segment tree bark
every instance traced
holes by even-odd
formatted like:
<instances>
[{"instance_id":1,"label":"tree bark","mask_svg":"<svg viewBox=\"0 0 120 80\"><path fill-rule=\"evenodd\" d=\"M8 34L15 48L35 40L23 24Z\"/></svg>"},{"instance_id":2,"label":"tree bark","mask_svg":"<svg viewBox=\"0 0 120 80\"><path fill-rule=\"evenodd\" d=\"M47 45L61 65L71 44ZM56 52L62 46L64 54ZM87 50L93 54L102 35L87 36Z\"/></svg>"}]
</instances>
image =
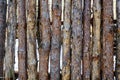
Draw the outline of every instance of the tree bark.
<instances>
[{"instance_id":1,"label":"tree bark","mask_svg":"<svg viewBox=\"0 0 120 80\"><path fill-rule=\"evenodd\" d=\"M41 36L41 43L39 47L40 47L39 50L39 60L40 58L39 63L39 80L49 80L48 75L48 66L49 60L50 46L50 22L49 11L48 4L48 0L40 0L40 22Z\"/></svg>"},{"instance_id":2,"label":"tree bark","mask_svg":"<svg viewBox=\"0 0 120 80\"><path fill-rule=\"evenodd\" d=\"M103 52L102 57L102 80L114 80L113 67L113 37L114 39L113 34L113 25L112 21L113 13L113 9L112 4L113 6L113 0L103 0L102 5L103 10L102 11L102 16L103 24L102 22L103 30L103 38L102 36L103 40L103 46L102 47L103 49L102 52L103 50L102 54Z\"/></svg>"},{"instance_id":3,"label":"tree bark","mask_svg":"<svg viewBox=\"0 0 120 80\"><path fill-rule=\"evenodd\" d=\"M82 16L83 16L82 13L82 0L73 0L72 3L72 15L71 13L72 17L71 15L72 19L72 51L71 66L71 80L82 80L81 73L81 67L82 53L82 45L81 47L82 43L83 36L82 32L83 34L82 23L82 19L83 21Z\"/></svg>"},{"instance_id":4,"label":"tree bark","mask_svg":"<svg viewBox=\"0 0 120 80\"><path fill-rule=\"evenodd\" d=\"M61 40L61 8L62 8L61 4L61 0L53 0L52 3L53 1L52 6L52 21L53 21L51 29L52 31L51 47L50 60L50 80L60 80L60 54Z\"/></svg>"},{"instance_id":5,"label":"tree bark","mask_svg":"<svg viewBox=\"0 0 120 80\"><path fill-rule=\"evenodd\" d=\"M83 34L83 80L90 80L90 74L91 76L90 71L90 65L91 67L90 63L91 64L90 60L91 62L90 55L90 27L91 23L90 25L91 13L91 0L85 0L84 3L83 19L83 31L84 29Z\"/></svg>"},{"instance_id":6,"label":"tree bark","mask_svg":"<svg viewBox=\"0 0 120 80\"><path fill-rule=\"evenodd\" d=\"M71 62L70 55L70 48L71 44L70 41L71 37L70 39L71 35L71 0L65 0L65 4L64 2L65 6L64 19L63 37L63 63L62 68L63 66L62 71L62 80L70 80L70 60Z\"/></svg>"},{"instance_id":7,"label":"tree bark","mask_svg":"<svg viewBox=\"0 0 120 80\"><path fill-rule=\"evenodd\" d=\"M101 44L100 39L101 25L101 0L93 0L93 43L92 58L92 80L100 80L100 58L101 54L100 56L101 50Z\"/></svg>"},{"instance_id":8,"label":"tree bark","mask_svg":"<svg viewBox=\"0 0 120 80\"><path fill-rule=\"evenodd\" d=\"M15 79L14 70L14 63L15 59L14 61L15 57L15 45L16 33L15 29L16 31L17 22L17 18L16 11L17 7L16 0L11 0L13 1L9 0L8 1L8 18L7 25L8 23L7 28L7 39L6 37L7 43L6 47L5 62L5 80L8 80Z\"/></svg>"},{"instance_id":9,"label":"tree bark","mask_svg":"<svg viewBox=\"0 0 120 80\"><path fill-rule=\"evenodd\" d=\"M117 0L116 4L117 10L117 27L118 25L117 32L117 45L116 58L116 70L115 68L116 74L116 79L119 80L120 78L120 0Z\"/></svg>"},{"instance_id":10,"label":"tree bark","mask_svg":"<svg viewBox=\"0 0 120 80\"><path fill-rule=\"evenodd\" d=\"M3 80L3 64L5 52L5 36L6 22L6 4L7 4L6 0L0 0L0 79Z\"/></svg>"},{"instance_id":11,"label":"tree bark","mask_svg":"<svg viewBox=\"0 0 120 80\"><path fill-rule=\"evenodd\" d=\"M19 12L18 17L18 38L19 42L18 51L18 61L19 75L19 80L27 80L27 66L26 68L27 60L26 61L27 55L26 57L27 54L27 50L26 45L27 47L26 42L27 42L26 39L26 25L27 27L26 22L26 15L25 2L27 1L23 0L18 0L18 14Z\"/></svg>"},{"instance_id":12,"label":"tree bark","mask_svg":"<svg viewBox=\"0 0 120 80\"><path fill-rule=\"evenodd\" d=\"M36 1L34 0L29 0L27 3L27 66L28 70L27 68L28 76L28 80L37 80L37 64L36 49Z\"/></svg>"}]
</instances>

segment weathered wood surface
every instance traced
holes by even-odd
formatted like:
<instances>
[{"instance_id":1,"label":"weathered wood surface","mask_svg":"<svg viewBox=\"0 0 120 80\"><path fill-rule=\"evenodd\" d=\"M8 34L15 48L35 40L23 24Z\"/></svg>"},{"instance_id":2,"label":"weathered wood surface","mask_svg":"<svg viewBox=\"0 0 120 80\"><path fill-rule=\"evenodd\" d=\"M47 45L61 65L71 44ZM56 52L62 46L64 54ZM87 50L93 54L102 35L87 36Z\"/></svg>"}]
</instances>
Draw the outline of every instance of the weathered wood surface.
<instances>
[{"instance_id":1,"label":"weathered wood surface","mask_svg":"<svg viewBox=\"0 0 120 80\"><path fill-rule=\"evenodd\" d=\"M15 57L15 45L16 33L17 21L17 17L16 13L17 7L16 0L11 0L13 1L9 0L8 1L8 12L7 10L8 16L7 23L7 27L6 34L7 32L6 41L6 47L5 51L6 49L5 58L5 80L9 80L13 79L14 80L15 79L14 70L14 65L15 59L14 61Z\"/></svg>"},{"instance_id":2,"label":"weathered wood surface","mask_svg":"<svg viewBox=\"0 0 120 80\"><path fill-rule=\"evenodd\" d=\"M50 80L60 80L60 54L61 40L61 8L62 8L61 4L61 0L53 0L52 3L52 20L53 24L52 22L51 33L51 45L50 60Z\"/></svg>"},{"instance_id":3,"label":"weathered wood surface","mask_svg":"<svg viewBox=\"0 0 120 80\"><path fill-rule=\"evenodd\" d=\"M70 75L71 77L70 72L71 74L70 69L70 62L71 60L70 56L70 52L71 42L70 44L71 38L71 4L72 0L65 0L64 6L65 6L64 17L64 21L63 25L64 23L63 30L63 59L62 57L63 61L62 76L62 80L70 80Z\"/></svg>"},{"instance_id":4,"label":"weathered wood surface","mask_svg":"<svg viewBox=\"0 0 120 80\"><path fill-rule=\"evenodd\" d=\"M27 4L27 8L26 6L27 12L27 69L28 67L27 71L28 75L28 80L37 80L37 63L36 48L36 1L34 0L30 0L25 4Z\"/></svg>"},{"instance_id":5,"label":"weathered wood surface","mask_svg":"<svg viewBox=\"0 0 120 80\"><path fill-rule=\"evenodd\" d=\"M91 51L90 46L90 27L91 23L90 25L91 14L91 10L90 12L91 8L91 0L85 0L84 3L83 18L83 31L84 29L83 34L83 80L90 80L90 74L91 76L90 69L91 64L90 66L91 63L89 62L91 61L90 56L91 58L90 53L90 49Z\"/></svg>"},{"instance_id":6,"label":"weathered wood surface","mask_svg":"<svg viewBox=\"0 0 120 80\"><path fill-rule=\"evenodd\" d=\"M41 37L41 42L39 48L40 46L39 51L39 60L40 58L39 62L40 60L39 69L39 80L49 80L48 71L48 69L49 65L48 67L49 60L50 46L50 16L49 18L50 14L49 16L48 0L40 0L40 23Z\"/></svg>"},{"instance_id":7,"label":"weathered wood surface","mask_svg":"<svg viewBox=\"0 0 120 80\"><path fill-rule=\"evenodd\" d=\"M92 58L92 80L100 80L100 63L101 49L101 43L100 39L101 33L101 0L93 0L93 31L92 29L93 33L93 37L92 41L93 39L93 43Z\"/></svg>"},{"instance_id":8,"label":"weathered wood surface","mask_svg":"<svg viewBox=\"0 0 120 80\"><path fill-rule=\"evenodd\" d=\"M82 0L73 0L72 3L72 11L71 15L72 21L72 48L71 63L71 80L81 80L82 79L81 76L81 66L82 52L82 45L81 47L82 43L83 34L82 23L82 19L83 21L82 16L83 16L82 13Z\"/></svg>"},{"instance_id":9,"label":"weathered wood surface","mask_svg":"<svg viewBox=\"0 0 120 80\"><path fill-rule=\"evenodd\" d=\"M6 22L6 6L7 8L6 4L7 4L6 0L0 0L0 79L3 80L3 64L5 52L5 36Z\"/></svg>"},{"instance_id":10,"label":"weathered wood surface","mask_svg":"<svg viewBox=\"0 0 120 80\"><path fill-rule=\"evenodd\" d=\"M27 50L26 45L27 47L26 41L27 43L26 38L26 27L27 29L26 20L26 10L25 5L26 7L25 2L27 1L23 0L17 0L18 2L18 38L19 42L18 51L18 62L19 76L19 80L27 80L27 60L26 62L27 58L27 55L26 57L27 53L26 54Z\"/></svg>"},{"instance_id":11,"label":"weathered wood surface","mask_svg":"<svg viewBox=\"0 0 120 80\"><path fill-rule=\"evenodd\" d=\"M102 80L113 80L114 76L113 69L113 37L114 39L113 34L113 25L112 21L113 15L113 6L112 8L113 4L113 0L103 0L102 3L102 10L103 8L102 13L102 18L103 22L102 20L103 24L102 22L103 33L102 38L103 39L102 42L103 40L102 44L103 42L102 47L102 65L101 63L102 67Z\"/></svg>"}]
</instances>

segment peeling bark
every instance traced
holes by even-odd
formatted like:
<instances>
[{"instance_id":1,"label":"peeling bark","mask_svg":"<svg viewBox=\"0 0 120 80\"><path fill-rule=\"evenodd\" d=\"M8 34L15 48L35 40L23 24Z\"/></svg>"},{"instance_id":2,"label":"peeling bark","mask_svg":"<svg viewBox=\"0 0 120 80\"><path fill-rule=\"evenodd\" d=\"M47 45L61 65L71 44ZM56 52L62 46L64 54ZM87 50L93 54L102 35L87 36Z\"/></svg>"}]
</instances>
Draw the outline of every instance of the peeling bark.
<instances>
[{"instance_id":1,"label":"peeling bark","mask_svg":"<svg viewBox=\"0 0 120 80\"><path fill-rule=\"evenodd\" d=\"M18 17L18 38L19 42L18 51L18 62L19 76L19 80L27 80L27 70L26 66L27 60L26 61L27 55L26 57L27 53L27 50L26 45L27 47L26 42L26 25L27 27L26 22L26 13L25 4L26 0L18 0L18 14L19 12Z\"/></svg>"},{"instance_id":2,"label":"peeling bark","mask_svg":"<svg viewBox=\"0 0 120 80\"><path fill-rule=\"evenodd\" d=\"M84 3L83 19L83 31L84 29L83 34L83 80L90 80L90 74L91 76L90 71L90 65L91 67L90 63L91 65L90 60L91 62L90 57L90 27L91 23L90 25L91 14L91 10L90 12L91 8L91 0L85 0Z\"/></svg>"},{"instance_id":3,"label":"peeling bark","mask_svg":"<svg viewBox=\"0 0 120 80\"><path fill-rule=\"evenodd\" d=\"M17 20L16 9L17 9L16 0L11 0L13 1L9 0L8 1L8 18L7 25L8 23L7 28L7 39L6 37L7 43L6 47L5 62L5 80L9 80L13 79L14 80L15 79L14 70L14 62L15 60L14 61L15 57L14 59L15 55L15 46L16 32L15 34L16 30L15 32L17 24Z\"/></svg>"},{"instance_id":4,"label":"peeling bark","mask_svg":"<svg viewBox=\"0 0 120 80\"><path fill-rule=\"evenodd\" d=\"M34 0L29 0L27 3L27 66L28 70L27 68L28 76L28 80L37 80L37 64L36 49L36 1Z\"/></svg>"},{"instance_id":5,"label":"peeling bark","mask_svg":"<svg viewBox=\"0 0 120 80\"><path fill-rule=\"evenodd\" d=\"M113 0L103 0L102 5L103 11L102 12L102 16L103 24L102 22L103 30L103 38L102 36L103 40L103 44L102 49L103 47L103 51L102 54L103 52L102 57L102 80L114 80L113 67L113 37L114 39L113 34L113 25L112 21L113 13L113 9L112 4L113 6Z\"/></svg>"},{"instance_id":6,"label":"peeling bark","mask_svg":"<svg viewBox=\"0 0 120 80\"><path fill-rule=\"evenodd\" d=\"M100 30L101 24L101 0L93 0L93 43L92 58L92 80L100 80L100 57L101 55L100 56L101 50L100 35L101 28Z\"/></svg>"},{"instance_id":7,"label":"peeling bark","mask_svg":"<svg viewBox=\"0 0 120 80\"><path fill-rule=\"evenodd\" d=\"M0 79L3 80L3 64L5 52L5 35L6 21L6 3L7 5L6 0L0 0Z\"/></svg>"},{"instance_id":8,"label":"peeling bark","mask_svg":"<svg viewBox=\"0 0 120 80\"><path fill-rule=\"evenodd\" d=\"M52 3L53 1L52 6L52 21L53 21L51 29L52 31L51 33L52 37L51 42L51 46L50 61L50 80L60 80L60 54L61 40L61 8L62 8L61 4L61 0L53 0Z\"/></svg>"},{"instance_id":9,"label":"peeling bark","mask_svg":"<svg viewBox=\"0 0 120 80\"><path fill-rule=\"evenodd\" d=\"M120 0L117 0L116 5L117 3L116 7L117 5L117 27L118 25L117 32L117 45L116 58L116 79L119 80L120 80Z\"/></svg>"},{"instance_id":10,"label":"peeling bark","mask_svg":"<svg viewBox=\"0 0 120 80\"><path fill-rule=\"evenodd\" d=\"M70 43L71 29L71 0L65 0L65 4L64 2L65 6L64 19L64 23L63 36L63 64L62 68L63 66L62 71L62 80L70 80L70 60L71 62L70 57L70 49L71 43Z\"/></svg>"},{"instance_id":11,"label":"peeling bark","mask_svg":"<svg viewBox=\"0 0 120 80\"><path fill-rule=\"evenodd\" d=\"M50 46L50 22L49 11L48 4L48 0L40 0L40 22L41 36L41 40L40 44L39 48L40 46L39 51L39 60L40 58L39 62L40 60L39 69L39 80L49 80L48 75L48 66L49 60Z\"/></svg>"},{"instance_id":12,"label":"peeling bark","mask_svg":"<svg viewBox=\"0 0 120 80\"><path fill-rule=\"evenodd\" d=\"M82 13L82 0L73 0L72 3L72 15L71 13L72 17L72 56L71 60L72 58L71 63L71 80L81 80L82 79L81 76L81 66L82 52L82 45L81 47L82 43L83 34L82 25L82 19L83 21L82 16L83 16Z\"/></svg>"}]
</instances>

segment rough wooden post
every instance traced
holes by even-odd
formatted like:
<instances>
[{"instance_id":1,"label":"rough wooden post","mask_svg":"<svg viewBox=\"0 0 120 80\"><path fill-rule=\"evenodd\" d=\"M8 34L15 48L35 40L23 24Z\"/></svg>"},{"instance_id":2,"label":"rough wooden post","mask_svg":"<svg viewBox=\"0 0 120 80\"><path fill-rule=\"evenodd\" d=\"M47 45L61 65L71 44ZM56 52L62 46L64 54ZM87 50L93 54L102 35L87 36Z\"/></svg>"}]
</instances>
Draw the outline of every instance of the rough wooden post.
<instances>
[{"instance_id":1,"label":"rough wooden post","mask_svg":"<svg viewBox=\"0 0 120 80\"><path fill-rule=\"evenodd\" d=\"M5 58L5 80L8 80L15 79L14 70L14 63L15 59L14 61L15 57L15 45L16 33L17 19L16 11L17 7L16 0L11 0L13 1L9 0L8 1L8 13L7 28L7 35L6 40L7 42L5 43L7 44L6 47L5 51L6 49Z\"/></svg>"},{"instance_id":2,"label":"rough wooden post","mask_svg":"<svg viewBox=\"0 0 120 80\"><path fill-rule=\"evenodd\" d=\"M100 80L101 76L100 78L100 63L101 49L100 35L101 29L100 30L101 26L101 0L93 0L93 43L92 58L92 80Z\"/></svg>"},{"instance_id":3,"label":"rough wooden post","mask_svg":"<svg viewBox=\"0 0 120 80\"><path fill-rule=\"evenodd\" d=\"M103 0L102 3L102 10L103 8L102 13L102 18L103 22L102 20L103 24L102 22L103 31L103 35L102 39L103 37L103 41L102 44L103 42L102 46L103 44L102 48L102 52L103 50L102 54L103 52L102 57L102 80L114 80L113 67L113 25L112 21L113 15L113 6L112 8L113 4L113 0Z\"/></svg>"},{"instance_id":4,"label":"rough wooden post","mask_svg":"<svg viewBox=\"0 0 120 80\"><path fill-rule=\"evenodd\" d=\"M117 10L117 27L118 25L117 32L117 46L116 59L116 70L115 68L116 72L116 79L119 80L120 80L120 0L116 0L117 2L116 1L117 6L116 4Z\"/></svg>"},{"instance_id":5,"label":"rough wooden post","mask_svg":"<svg viewBox=\"0 0 120 80\"><path fill-rule=\"evenodd\" d=\"M41 36L41 42L39 48L40 46L39 51L39 60L40 58L39 63L40 63L39 66L39 80L49 80L48 73L48 66L49 60L50 46L50 21L49 12L48 8L49 10L48 5L48 0L40 0L40 22Z\"/></svg>"},{"instance_id":6,"label":"rough wooden post","mask_svg":"<svg viewBox=\"0 0 120 80\"><path fill-rule=\"evenodd\" d=\"M53 21L51 29L51 35L52 37L51 42L51 46L50 61L50 80L60 80L60 54L61 40L61 6L62 8L61 4L61 0L53 0L52 3L52 21Z\"/></svg>"},{"instance_id":7,"label":"rough wooden post","mask_svg":"<svg viewBox=\"0 0 120 80\"><path fill-rule=\"evenodd\" d=\"M71 62L70 57L70 48L71 44L70 41L71 37L70 39L71 35L71 0L65 0L64 3L65 1L64 5L65 4L64 19L64 23L63 34L63 61L62 76L62 80L70 80L70 75L71 77L70 72L70 60Z\"/></svg>"},{"instance_id":8,"label":"rough wooden post","mask_svg":"<svg viewBox=\"0 0 120 80\"><path fill-rule=\"evenodd\" d=\"M3 58L4 60L5 48L5 35L6 21L6 4L7 4L6 0L0 0L0 79L3 80L3 60L4 62Z\"/></svg>"},{"instance_id":9,"label":"rough wooden post","mask_svg":"<svg viewBox=\"0 0 120 80\"><path fill-rule=\"evenodd\" d=\"M90 25L91 14L91 10L90 12L91 8L91 0L85 0L84 3L83 19L83 31L84 29L83 34L83 80L90 80L90 65L91 67L90 63L91 65L90 60L91 62L90 57L90 27L91 23Z\"/></svg>"},{"instance_id":10,"label":"rough wooden post","mask_svg":"<svg viewBox=\"0 0 120 80\"><path fill-rule=\"evenodd\" d=\"M82 40L83 36L82 21L83 19L82 18L83 14L82 16L82 0L73 0L72 3L72 15L71 13L72 17L71 15L72 19L72 55L71 60L72 58L71 63L71 80L81 80L82 79L81 76L81 67L82 53Z\"/></svg>"},{"instance_id":11,"label":"rough wooden post","mask_svg":"<svg viewBox=\"0 0 120 80\"><path fill-rule=\"evenodd\" d=\"M36 54L36 0L29 0L27 3L27 66L28 70L27 68L28 76L28 80L37 80L37 61L36 57L37 59Z\"/></svg>"},{"instance_id":12,"label":"rough wooden post","mask_svg":"<svg viewBox=\"0 0 120 80\"><path fill-rule=\"evenodd\" d=\"M18 62L19 76L19 80L27 80L27 73L26 62L27 62L26 59L27 58L26 54L27 56L26 51L27 53L26 46L26 13L25 4L26 0L18 0L18 14L19 12L18 17L18 38L19 42L18 51Z\"/></svg>"}]
</instances>

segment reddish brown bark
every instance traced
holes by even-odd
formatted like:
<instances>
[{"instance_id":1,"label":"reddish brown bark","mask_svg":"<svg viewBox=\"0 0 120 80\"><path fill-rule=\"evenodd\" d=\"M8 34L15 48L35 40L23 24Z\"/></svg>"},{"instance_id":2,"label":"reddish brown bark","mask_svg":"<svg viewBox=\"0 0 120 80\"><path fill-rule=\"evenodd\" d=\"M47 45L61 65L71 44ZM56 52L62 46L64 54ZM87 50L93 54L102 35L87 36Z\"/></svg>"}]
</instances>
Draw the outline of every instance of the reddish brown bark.
<instances>
[{"instance_id":1,"label":"reddish brown bark","mask_svg":"<svg viewBox=\"0 0 120 80\"><path fill-rule=\"evenodd\" d=\"M39 60L40 58L39 62L40 60L39 69L39 80L49 80L48 75L48 66L49 60L50 46L50 20L49 13L48 4L48 0L40 0L40 23L41 37L41 42L39 50Z\"/></svg>"},{"instance_id":2,"label":"reddish brown bark","mask_svg":"<svg viewBox=\"0 0 120 80\"><path fill-rule=\"evenodd\" d=\"M100 56L101 51L101 47L100 36L101 29L100 31L101 25L101 0L93 0L93 43L92 58L92 80L100 80L100 57L101 55Z\"/></svg>"},{"instance_id":3,"label":"reddish brown bark","mask_svg":"<svg viewBox=\"0 0 120 80\"><path fill-rule=\"evenodd\" d=\"M18 51L18 62L19 76L19 80L27 80L27 73L26 62L27 62L26 59L27 58L26 54L27 56L26 51L27 53L26 48L26 13L25 4L26 0L18 0L18 38L19 42Z\"/></svg>"},{"instance_id":4,"label":"reddish brown bark","mask_svg":"<svg viewBox=\"0 0 120 80\"><path fill-rule=\"evenodd\" d=\"M70 60L71 62L70 57L70 48L71 44L70 43L71 29L71 0L65 0L65 4L64 2L65 6L64 19L63 37L63 63L62 68L63 66L62 71L62 80L70 80Z\"/></svg>"},{"instance_id":5,"label":"reddish brown bark","mask_svg":"<svg viewBox=\"0 0 120 80\"><path fill-rule=\"evenodd\" d=\"M6 3L7 5L6 0L0 0L0 79L3 80L3 62L5 51L5 35L6 21Z\"/></svg>"},{"instance_id":6,"label":"reddish brown bark","mask_svg":"<svg viewBox=\"0 0 120 80\"><path fill-rule=\"evenodd\" d=\"M53 1L52 6L52 12L53 10L52 15L52 21L53 21L51 29L52 32L51 36L52 35L51 43L51 47L50 60L50 80L60 80L60 54L61 40L61 0L53 0L52 3Z\"/></svg>"},{"instance_id":7,"label":"reddish brown bark","mask_svg":"<svg viewBox=\"0 0 120 80\"><path fill-rule=\"evenodd\" d=\"M90 57L90 27L91 23L90 25L91 11L90 12L91 8L90 10L91 6L90 3L91 5L91 0L85 0L84 3L83 19L83 31L84 29L83 34L83 80L90 80L90 60L91 62Z\"/></svg>"},{"instance_id":8,"label":"reddish brown bark","mask_svg":"<svg viewBox=\"0 0 120 80\"><path fill-rule=\"evenodd\" d=\"M103 47L102 47L103 49L102 52L103 50L102 54L103 52L102 57L102 80L113 80L114 79L113 68L113 25L112 21L113 13L113 9L112 4L113 6L113 1L111 0L103 0L102 5L103 10L102 11L102 16L103 24L102 22L103 32L103 38L102 36L103 40Z\"/></svg>"},{"instance_id":9,"label":"reddish brown bark","mask_svg":"<svg viewBox=\"0 0 120 80\"><path fill-rule=\"evenodd\" d=\"M82 0L73 0L72 3L72 15L71 13L72 17L72 39L73 37L72 42L72 51L71 66L71 80L81 80L82 79L81 76L81 66L82 52L82 45L81 47L82 43L83 34L81 33L83 33L82 26L82 19L83 21L82 16L83 16L82 13Z\"/></svg>"}]
</instances>

